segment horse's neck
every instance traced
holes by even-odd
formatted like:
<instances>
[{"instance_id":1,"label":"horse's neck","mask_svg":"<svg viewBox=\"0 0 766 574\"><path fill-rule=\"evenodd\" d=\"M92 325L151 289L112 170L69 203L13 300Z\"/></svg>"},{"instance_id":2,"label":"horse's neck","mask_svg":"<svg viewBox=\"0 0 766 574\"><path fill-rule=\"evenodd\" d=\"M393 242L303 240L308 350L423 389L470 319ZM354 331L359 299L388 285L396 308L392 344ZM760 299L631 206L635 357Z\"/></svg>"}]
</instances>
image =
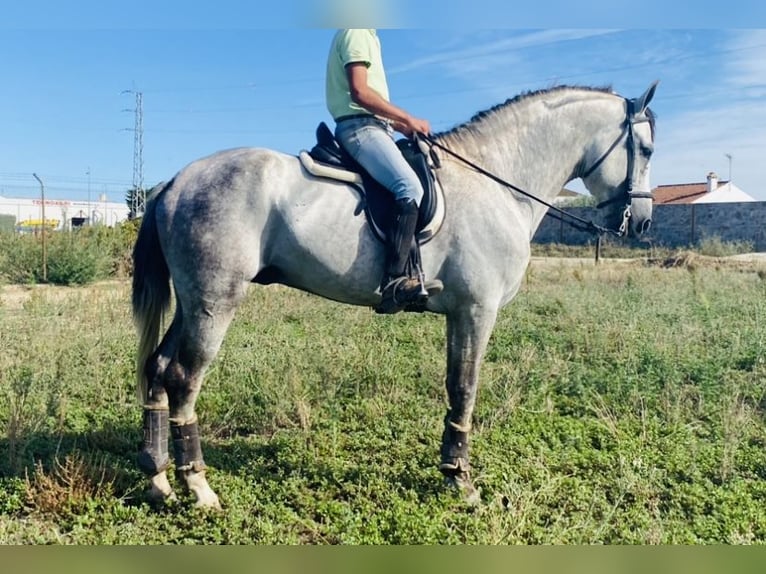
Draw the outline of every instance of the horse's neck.
<instances>
[{"instance_id":1,"label":"horse's neck","mask_svg":"<svg viewBox=\"0 0 766 574\"><path fill-rule=\"evenodd\" d=\"M596 111L605 107L605 101L609 96L603 93L562 93L535 96L490 112L483 118L472 122L445 137L445 145L457 147L460 153L488 171L550 204L560 192L563 186L575 177L594 132L603 120ZM548 207L534 201L532 207L536 226Z\"/></svg>"}]
</instances>

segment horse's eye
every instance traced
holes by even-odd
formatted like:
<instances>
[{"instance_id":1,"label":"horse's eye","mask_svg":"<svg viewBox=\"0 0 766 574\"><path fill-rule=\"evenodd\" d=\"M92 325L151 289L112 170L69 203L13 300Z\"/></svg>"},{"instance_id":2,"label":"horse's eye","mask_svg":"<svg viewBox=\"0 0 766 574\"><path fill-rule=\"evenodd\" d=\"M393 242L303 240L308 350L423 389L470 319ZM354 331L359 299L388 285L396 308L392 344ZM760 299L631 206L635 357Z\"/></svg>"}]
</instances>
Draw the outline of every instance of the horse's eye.
<instances>
[{"instance_id":1,"label":"horse's eye","mask_svg":"<svg viewBox=\"0 0 766 574\"><path fill-rule=\"evenodd\" d=\"M645 144L641 144L640 148L640 152L644 157L649 158L650 158L653 153L654 149L653 146Z\"/></svg>"}]
</instances>

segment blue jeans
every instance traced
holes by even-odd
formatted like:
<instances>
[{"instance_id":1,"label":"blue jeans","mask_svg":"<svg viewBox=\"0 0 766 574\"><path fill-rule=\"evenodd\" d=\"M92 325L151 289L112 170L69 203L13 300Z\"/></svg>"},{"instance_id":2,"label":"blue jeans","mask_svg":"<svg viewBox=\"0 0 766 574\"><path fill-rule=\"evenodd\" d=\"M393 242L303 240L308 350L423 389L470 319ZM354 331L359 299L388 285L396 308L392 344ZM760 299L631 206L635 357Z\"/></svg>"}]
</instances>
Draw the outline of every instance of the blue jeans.
<instances>
[{"instance_id":1,"label":"blue jeans","mask_svg":"<svg viewBox=\"0 0 766 574\"><path fill-rule=\"evenodd\" d=\"M396 145L393 136L393 129L385 122L372 116L342 120L336 126L335 135L343 148L379 183L389 190L394 196L395 200L412 199L419 206L424 193L419 179Z\"/></svg>"}]
</instances>

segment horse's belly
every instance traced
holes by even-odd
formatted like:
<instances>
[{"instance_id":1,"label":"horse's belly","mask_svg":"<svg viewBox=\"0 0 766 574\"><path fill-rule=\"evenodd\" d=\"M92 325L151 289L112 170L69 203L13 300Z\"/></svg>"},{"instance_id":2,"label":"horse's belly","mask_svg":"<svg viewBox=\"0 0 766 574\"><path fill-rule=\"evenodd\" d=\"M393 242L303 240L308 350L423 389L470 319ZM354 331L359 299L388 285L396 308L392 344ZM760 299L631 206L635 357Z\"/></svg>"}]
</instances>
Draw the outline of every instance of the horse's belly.
<instances>
[{"instance_id":1,"label":"horse's belly","mask_svg":"<svg viewBox=\"0 0 766 574\"><path fill-rule=\"evenodd\" d=\"M373 304L377 299L375 291L379 284L383 267L383 246L374 238L365 221L363 212L355 214L358 200L343 190L331 188L313 194L306 193L280 208L280 221L274 226L275 240L269 242L268 264L279 270L282 283L321 295L328 298L354 304Z\"/></svg>"}]
</instances>

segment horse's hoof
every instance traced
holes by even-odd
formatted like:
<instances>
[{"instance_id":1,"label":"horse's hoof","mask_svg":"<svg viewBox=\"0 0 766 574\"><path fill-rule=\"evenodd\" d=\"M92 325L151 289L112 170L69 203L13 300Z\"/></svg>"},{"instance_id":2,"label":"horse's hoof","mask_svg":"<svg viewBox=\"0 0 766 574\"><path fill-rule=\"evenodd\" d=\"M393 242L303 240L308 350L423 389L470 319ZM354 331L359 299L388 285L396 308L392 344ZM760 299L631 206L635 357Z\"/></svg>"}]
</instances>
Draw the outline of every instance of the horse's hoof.
<instances>
[{"instance_id":1,"label":"horse's hoof","mask_svg":"<svg viewBox=\"0 0 766 574\"><path fill-rule=\"evenodd\" d=\"M206 484L201 486L191 486L190 490L196 500L194 504L195 508L217 511L221 511L222 509L219 499L215 492Z\"/></svg>"},{"instance_id":2,"label":"horse's hoof","mask_svg":"<svg viewBox=\"0 0 766 574\"><path fill-rule=\"evenodd\" d=\"M198 498L194 505L196 509L197 508L205 510L218 511L222 511L222 507L217 496L213 493L212 497Z\"/></svg>"},{"instance_id":3,"label":"horse's hoof","mask_svg":"<svg viewBox=\"0 0 766 574\"><path fill-rule=\"evenodd\" d=\"M446 476L444 480L445 483L449 488L457 490L460 496L465 503L470 506L478 506L481 501L480 490L475 487L467 474L464 476L460 475Z\"/></svg>"},{"instance_id":4,"label":"horse's hoof","mask_svg":"<svg viewBox=\"0 0 766 574\"><path fill-rule=\"evenodd\" d=\"M167 495L163 494L159 494L152 489L148 489L146 492L146 497L148 502L151 507L158 510L163 508L172 506L178 503L178 498L175 492L171 492Z\"/></svg>"},{"instance_id":5,"label":"horse's hoof","mask_svg":"<svg viewBox=\"0 0 766 574\"><path fill-rule=\"evenodd\" d=\"M206 479L205 471L193 472L195 471L188 471L182 474L186 485L189 492L191 492L195 499L195 507L214 510L221 510L222 508L218 497L209 485Z\"/></svg>"},{"instance_id":6,"label":"horse's hoof","mask_svg":"<svg viewBox=\"0 0 766 574\"><path fill-rule=\"evenodd\" d=\"M159 505L176 501L177 497L169 483L166 473L164 471L153 476L149 480L149 487L146 491L146 496L152 504Z\"/></svg>"},{"instance_id":7,"label":"horse's hoof","mask_svg":"<svg viewBox=\"0 0 766 574\"><path fill-rule=\"evenodd\" d=\"M176 493L172 491L168 493L159 492L151 487L145 491L146 498L151 505L156 506L160 506L171 503L175 503L178 499Z\"/></svg>"}]
</instances>

